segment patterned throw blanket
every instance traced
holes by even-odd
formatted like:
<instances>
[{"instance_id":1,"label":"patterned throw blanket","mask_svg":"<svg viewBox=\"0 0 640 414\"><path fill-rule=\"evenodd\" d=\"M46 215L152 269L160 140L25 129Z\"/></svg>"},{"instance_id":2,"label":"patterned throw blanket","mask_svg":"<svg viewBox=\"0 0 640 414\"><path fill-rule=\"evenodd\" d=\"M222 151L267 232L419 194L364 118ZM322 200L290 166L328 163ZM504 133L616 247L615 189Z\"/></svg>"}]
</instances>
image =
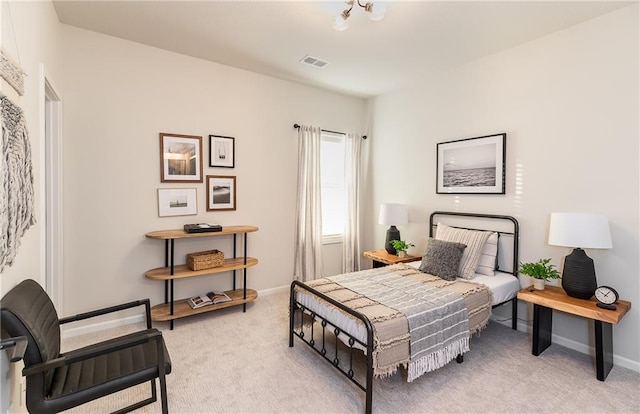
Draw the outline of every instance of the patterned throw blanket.
<instances>
[{"instance_id":1,"label":"patterned throw blanket","mask_svg":"<svg viewBox=\"0 0 640 414\"><path fill-rule=\"evenodd\" d=\"M444 366L458 355L468 351L470 335L486 326L490 315L491 303L491 293L487 287L469 282L448 282L434 276L425 274L412 267L404 265L396 265L346 274L306 282L311 287L363 314L371 321L374 331L374 374L379 377L392 376L400 365L408 368L408 382L423 374Z\"/></svg>"}]
</instances>

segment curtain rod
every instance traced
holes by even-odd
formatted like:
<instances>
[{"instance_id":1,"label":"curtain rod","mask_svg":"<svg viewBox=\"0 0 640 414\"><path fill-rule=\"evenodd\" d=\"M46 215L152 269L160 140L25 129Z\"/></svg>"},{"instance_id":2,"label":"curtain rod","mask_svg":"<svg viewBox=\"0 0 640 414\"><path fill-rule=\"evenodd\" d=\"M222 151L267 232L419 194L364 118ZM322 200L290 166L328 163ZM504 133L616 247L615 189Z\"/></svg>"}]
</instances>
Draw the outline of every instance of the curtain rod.
<instances>
[{"instance_id":1,"label":"curtain rod","mask_svg":"<svg viewBox=\"0 0 640 414\"><path fill-rule=\"evenodd\" d=\"M321 129L322 131L331 133L340 134L344 134L343 132L331 131L332 130ZM300 125L296 123L292 126L296 129L299 129L300 127ZM367 136L365 135L361 137L363 138L361 139L367 139Z\"/></svg>"}]
</instances>

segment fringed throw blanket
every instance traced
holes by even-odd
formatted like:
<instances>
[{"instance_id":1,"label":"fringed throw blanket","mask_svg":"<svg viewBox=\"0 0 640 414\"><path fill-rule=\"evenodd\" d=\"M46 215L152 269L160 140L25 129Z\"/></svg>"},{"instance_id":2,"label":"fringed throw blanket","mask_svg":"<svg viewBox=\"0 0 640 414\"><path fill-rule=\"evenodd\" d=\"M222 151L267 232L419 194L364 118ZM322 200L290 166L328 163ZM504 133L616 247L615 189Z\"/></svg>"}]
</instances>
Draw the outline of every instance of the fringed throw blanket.
<instances>
[{"instance_id":1,"label":"fringed throw blanket","mask_svg":"<svg viewBox=\"0 0 640 414\"><path fill-rule=\"evenodd\" d=\"M401 366L408 367L408 382L423 374L444 366L458 355L468 351L470 335L485 327L489 319L492 301L491 292L486 286L461 281L447 282L435 276L422 273L416 269L405 265L396 265L346 274L306 282L309 286L335 299L366 316L371 321L374 331L374 374L379 377L391 375Z\"/></svg>"},{"instance_id":2,"label":"fringed throw blanket","mask_svg":"<svg viewBox=\"0 0 640 414\"><path fill-rule=\"evenodd\" d=\"M6 265L11 265L20 244L20 240L26 230L35 223L33 177L30 144L27 131L25 118L22 109L9 100L4 94L0 93L0 120L2 132L2 157L0 157L0 175L2 179L2 185L0 189L0 273Z\"/></svg>"}]
</instances>

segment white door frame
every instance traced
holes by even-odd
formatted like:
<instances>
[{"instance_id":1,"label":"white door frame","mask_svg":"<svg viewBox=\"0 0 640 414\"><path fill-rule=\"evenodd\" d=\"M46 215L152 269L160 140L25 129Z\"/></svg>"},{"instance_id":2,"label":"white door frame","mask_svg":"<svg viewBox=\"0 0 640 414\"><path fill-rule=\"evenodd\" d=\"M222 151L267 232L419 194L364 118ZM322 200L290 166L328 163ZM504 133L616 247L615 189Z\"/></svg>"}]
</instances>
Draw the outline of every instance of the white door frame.
<instances>
[{"instance_id":1,"label":"white door frame","mask_svg":"<svg viewBox=\"0 0 640 414\"><path fill-rule=\"evenodd\" d=\"M63 243L62 230L63 226L62 175L62 99L47 74L43 64L40 64L39 76L40 102L40 208L41 248L41 279L44 283L45 289L57 309L62 312L63 258Z\"/></svg>"}]
</instances>

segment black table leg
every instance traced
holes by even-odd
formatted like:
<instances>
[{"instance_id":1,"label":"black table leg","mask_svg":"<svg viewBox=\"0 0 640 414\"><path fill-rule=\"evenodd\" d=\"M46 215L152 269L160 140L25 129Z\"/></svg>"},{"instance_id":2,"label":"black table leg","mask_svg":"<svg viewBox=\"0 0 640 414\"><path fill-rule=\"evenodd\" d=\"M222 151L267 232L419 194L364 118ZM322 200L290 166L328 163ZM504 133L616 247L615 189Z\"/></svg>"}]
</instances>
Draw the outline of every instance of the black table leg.
<instances>
[{"instance_id":1,"label":"black table leg","mask_svg":"<svg viewBox=\"0 0 640 414\"><path fill-rule=\"evenodd\" d=\"M551 345L552 325L552 309L540 305L534 304L533 335L532 354L538 356Z\"/></svg>"},{"instance_id":2,"label":"black table leg","mask_svg":"<svg viewBox=\"0 0 640 414\"><path fill-rule=\"evenodd\" d=\"M596 320L595 321L596 359L597 380L604 381L611 370L613 366L613 347L612 324Z\"/></svg>"},{"instance_id":3,"label":"black table leg","mask_svg":"<svg viewBox=\"0 0 640 414\"><path fill-rule=\"evenodd\" d=\"M170 275L172 276L175 274L174 257L175 253L174 244L174 239L170 239ZM174 315L174 279L172 278L170 280L170 315ZM174 319L171 319L170 324L170 330L173 330L174 326Z\"/></svg>"},{"instance_id":4,"label":"black table leg","mask_svg":"<svg viewBox=\"0 0 640 414\"><path fill-rule=\"evenodd\" d=\"M174 316L174 279L170 279L170 314ZM174 326L174 319L170 319L170 330L173 330Z\"/></svg>"},{"instance_id":5,"label":"black table leg","mask_svg":"<svg viewBox=\"0 0 640 414\"><path fill-rule=\"evenodd\" d=\"M374 260L372 261L373 267L374 268L378 268L386 266L386 264L385 263Z\"/></svg>"},{"instance_id":6,"label":"black table leg","mask_svg":"<svg viewBox=\"0 0 640 414\"><path fill-rule=\"evenodd\" d=\"M245 267L243 270L243 298L245 301L243 304L243 312L246 312L246 308L247 288L247 268ZM243 233L244 249L244 265L246 266L247 262L247 233Z\"/></svg>"}]
</instances>

